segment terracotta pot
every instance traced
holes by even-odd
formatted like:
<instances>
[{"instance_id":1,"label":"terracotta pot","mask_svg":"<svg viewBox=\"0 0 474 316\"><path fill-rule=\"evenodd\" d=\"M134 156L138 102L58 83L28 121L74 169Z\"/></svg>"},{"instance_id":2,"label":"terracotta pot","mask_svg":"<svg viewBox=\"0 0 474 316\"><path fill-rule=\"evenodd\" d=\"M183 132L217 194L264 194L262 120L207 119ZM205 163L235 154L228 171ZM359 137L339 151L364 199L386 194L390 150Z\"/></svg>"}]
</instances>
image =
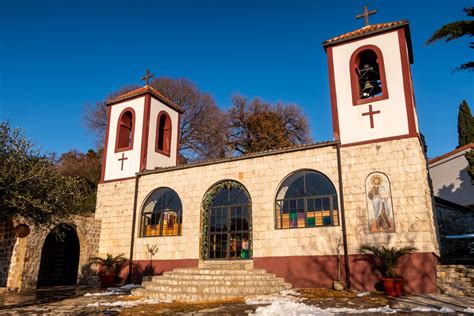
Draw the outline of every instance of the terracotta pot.
<instances>
[{"instance_id":1,"label":"terracotta pot","mask_svg":"<svg viewBox=\"0 0 474 316\"><path fill-rule=\"evenodd\" d=\"M99 275L100 279L102 288L103 287L110 287L114 285L115 275L116 274L101 274Z\"/></svg>"},{"instance_id":2,"label":"terracotta pot","mask_svg":"<svg viewBox=\"0 0 474 316\"><path fill-rule=\"evenodd\" d=\"M388 278L384 277L383 280L384 290L386 295L397 297L401 296L403 292L403 278L399 277L395 278Z\"/></svg>"}]
</instances>

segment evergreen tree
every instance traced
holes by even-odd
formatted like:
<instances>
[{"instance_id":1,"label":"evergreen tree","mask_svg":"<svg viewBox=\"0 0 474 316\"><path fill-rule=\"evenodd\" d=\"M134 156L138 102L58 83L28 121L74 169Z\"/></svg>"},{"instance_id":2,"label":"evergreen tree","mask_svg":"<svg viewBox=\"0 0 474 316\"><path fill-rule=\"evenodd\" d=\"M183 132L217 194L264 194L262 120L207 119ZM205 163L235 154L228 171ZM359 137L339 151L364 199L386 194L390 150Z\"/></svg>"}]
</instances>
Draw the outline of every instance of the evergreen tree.
<instances>
[{"instance_id":1,"label":"evergreen tree","mask_svg":"<svg viewBox=\"0 0 474 316\"><path fill-rule=\"evenodd\" d=\"M469 107L466 101L464 99L459 107L458 118L458 148L468 144L474 142L474 119L472 115Z\"/></svg>"},{"instance_id":2,"label":"evergreen tree","mask_svg":"<svg viewBox=\"0 0 474 316\"><path fill-rule=\"evenodd\" d=\"M435 32L425 44L430 44L439 40L443 39L447 42L465 36L471 37L474 36L474 20L462 20L460 21L453 22L445 25ZM463 70L474 71L474 61L469 61L456 68L456 70ZM463 9L467 16L472 17L474 16L474 7L467 7ZM470 47L474 49L474 42L470 42Z\"/></svg>"},{"instance_id":3,"label":"evergreen tree","mask_svg":"<svg viewBox=\"0 0 474 316\"><path fill-rule=\"evenodd\" d=\"M464 99L459 107L458 118L458 148L463 146L474 142L474 119L467 103ZM467 152L465 156L469 164L467 168L468 173L471 178L471 183L474 184L474 150L471 149L471 151Z\"/></svg>"},{"instance_id":4,"label":"evergreen tree","mask_svg":"<svg viewBox=\"0 0 474 316\"><path fill-rule=\"evenodd\" d=\"M56 221L66 220L70 215L79 214L84 208L86 188L84 181L78 178L61 175L55 166L53 159L40 153L39 149L25 137L19 129L11 129L8 122L0 122L0 222L13 218L24 219L27 223L39 226L46 226Z\"/></svg>"}]
</instances>

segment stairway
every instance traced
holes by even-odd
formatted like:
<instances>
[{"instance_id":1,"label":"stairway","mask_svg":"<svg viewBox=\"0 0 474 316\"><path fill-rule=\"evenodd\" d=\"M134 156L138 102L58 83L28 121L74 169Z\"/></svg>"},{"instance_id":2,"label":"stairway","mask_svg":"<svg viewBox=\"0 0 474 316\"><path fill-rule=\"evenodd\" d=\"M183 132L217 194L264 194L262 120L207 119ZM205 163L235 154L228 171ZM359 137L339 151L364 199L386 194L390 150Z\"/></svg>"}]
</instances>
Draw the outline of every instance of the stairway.
<instances>
[{"instance_id":1,"label":"stairway","mask_svg":"<svg viewBox=\"0 0 474 316\"><path fill-rule=\"evenodd\" d=\"M462 296L474 296L474 266L468 265L438 265L437 271L438 287L439 291L444 294Z\"/></svg>"},{"instance_id":2,"label":"stairway","mask_svg":"<svg viewBox=\"0 0 474 316\"><path fill-rule=\"evenodd\" d=\"M162 276L154 276L142 282L142 287L132 290L133 295L162 300L168 300L192 302L197 302L212 301L257 295L274 294L278 293L283 290L291 288L291 284L285 283L282 278L276 278L274 274L270 274L262 269L253 269L251 261L243 262L209 262L201 263L198 268L178 268L168 272L164 272Z\"/></svg>"}]
</instances>

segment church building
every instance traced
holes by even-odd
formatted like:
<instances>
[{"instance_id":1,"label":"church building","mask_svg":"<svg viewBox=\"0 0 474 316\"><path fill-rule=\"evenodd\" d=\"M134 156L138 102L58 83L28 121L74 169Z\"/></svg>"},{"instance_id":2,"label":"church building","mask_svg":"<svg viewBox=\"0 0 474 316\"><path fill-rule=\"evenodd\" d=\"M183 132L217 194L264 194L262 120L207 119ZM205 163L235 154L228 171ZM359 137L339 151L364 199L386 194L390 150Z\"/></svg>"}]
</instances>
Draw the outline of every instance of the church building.
<instances>
[{"instance_id":1,"label":"church building","mask_svg":"<svg viewBox=\"0 0 474 316\"><path fill-rule=\"evenodd\" d=\"M410 66L413 58L408 21L368 25L366 9L366 27L327 40L323 44L327 57L334 140L184 165L178 165L180 118L182 109L148 84L148 71L145 86L108 101L108 121L104 147L101 179L98 189L95 217L77 216L64 223L55 223L50 230L43 230L10 220L0 224L0 288L24 290L44 286L88 283L91 279L87 263L90 257L123 254L130 259L130 266L122 272L136 282L149 273L150 258L155 275L175 269L234 264L265 270L295 287L330 287L339 277L356 290L373 290L378 278L359 249L361 245L382 245L390 247L414 246L417 251L402 258L398 273L404 277L406 292L437 292L436 274L439 255L437 233L425 154L420 138ZM57 231L61 231L65 241L60 243L55 237ZM147 249L158 247L157 251L151 259Z\"/></svg>"},{"instance_id":2,"label":"church building","mask_svg":"<svg viewBox=\"0 0 474 316\"><path fill-rule=\"evenodd\" d=\"M371 290L378 279L358 249L364 244L394 247L413 246L418 251L403 258L399 271L405 279L405 290L412 292L436 292L436 269L439 253L426 159L420 139L410 65L413 59L408 21L371 25L330 39L322 43L327 55L334 140L312 144L196 163L178 165L180 118L183 109L147 84L143 87L108 101L108 124L106 133L101 180L98 190L96 216L101 222L98 255L123 253L131 259L133 279L140 278L149 263L146 247L157 246L158 250L153 259L156 274L180 267L198 267L210 262L239 261L275 274L296 287L330 287L340 271L354 289ZM344 259L338 268L338 254Z\"/></svg>"}]
</instances>

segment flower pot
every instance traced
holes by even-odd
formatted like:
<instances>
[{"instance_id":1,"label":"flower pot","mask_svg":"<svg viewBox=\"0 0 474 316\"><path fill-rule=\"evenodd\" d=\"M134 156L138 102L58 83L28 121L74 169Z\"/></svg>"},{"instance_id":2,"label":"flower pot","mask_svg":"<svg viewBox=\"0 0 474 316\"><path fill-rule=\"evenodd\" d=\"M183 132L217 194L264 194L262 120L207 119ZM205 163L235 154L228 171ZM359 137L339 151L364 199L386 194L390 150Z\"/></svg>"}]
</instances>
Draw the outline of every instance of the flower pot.
<instances>
[{"instance_id":1,"label":"flower pot","mask_svg":"<svg viewBox=\"0 0 474 316\"><path fill-rule=\"evenodd\" d=\"M383 280L384 290L386 295L397 297L401 296L403 292L403 278L399 277L395 278L388 278L384 277Z\"/></svg>"},{"instance_id":2,"label":"flower pot","mask_svg":"<svg viewBox=\"0 0 474 316\"><path fill-rule=\"evenodd\" d=\"M101 274L99 275L100 279L102 288L103 287L110 287L114 285L115 278L115 274Z\"/></svg>"}]
</instances>

